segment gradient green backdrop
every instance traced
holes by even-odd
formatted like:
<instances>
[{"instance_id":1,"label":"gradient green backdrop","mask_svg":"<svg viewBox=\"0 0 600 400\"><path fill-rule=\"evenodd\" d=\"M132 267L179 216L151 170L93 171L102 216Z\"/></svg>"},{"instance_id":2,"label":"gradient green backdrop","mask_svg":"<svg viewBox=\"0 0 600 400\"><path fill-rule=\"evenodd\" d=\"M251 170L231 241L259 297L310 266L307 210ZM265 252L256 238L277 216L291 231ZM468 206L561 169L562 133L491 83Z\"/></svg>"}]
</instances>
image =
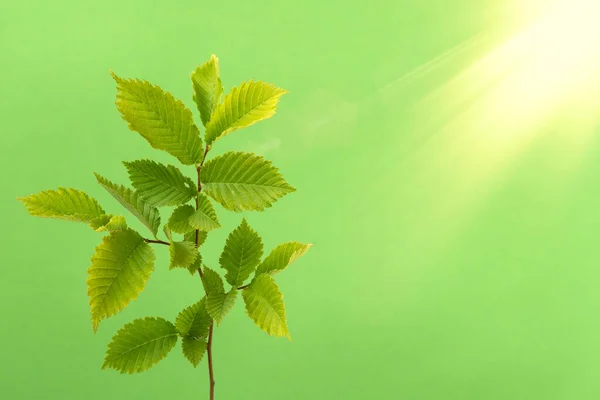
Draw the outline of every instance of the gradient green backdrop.
<instances>
[{"instance_id":1,"label":"gradient green backdrop","mask_svg":"<svg viewBox=\"0 0 600 400\"><path fill-rule=\"evenodd\" d=\"M514 131L515 150L489 157L456 131L442 130L467 105L447 104L453 93L433 100L430 94L526 23L518 1L483 0L361 1L102 1L6 1L0 7L1 214L0 323L0 399L205 399L208 393L206 363L192 369L178 349L148 372L131 376L100 370L106 344L119 327L139 316L154 315L171 318L201 295L200 281L183 271L167 271L167 252L159 247L156 269L145 291L123 313L104 322L95 336L92 331L85 288L86 269L100 236L81 224L30 218L15 197L63 185L89 191L109 212L121 212L117 203L94 182L93 171L125 184L127 178L120 161L149 157L168 163L176 160L154 149L125 126L114 106L115 88L108 69L124 77L141 77L160 85L192 106L189 72L213 53L219 57L226 91L246 78L264 79L289 90L274 118L230 135L215 146L215 154L230 149L254 150L272 160L298 190L263 213L243 214L264 238L266 250L283 241L298 240L316 244L309 253L278 278L284 294L293 341L271 338L259 330L245 315L241 302L215 333L214 347L217 399L596 399L600 397L600 246L600 147L595 126L574 144L568 119L549 119L528 130L527 144ZM226 235L242 218L219 209L224 228L210 236L203 258L214 268ZM466 41L468 47L440 63L426 64ZM483 42L468 43L484 34Z\"/></svg>"}]
</instances>

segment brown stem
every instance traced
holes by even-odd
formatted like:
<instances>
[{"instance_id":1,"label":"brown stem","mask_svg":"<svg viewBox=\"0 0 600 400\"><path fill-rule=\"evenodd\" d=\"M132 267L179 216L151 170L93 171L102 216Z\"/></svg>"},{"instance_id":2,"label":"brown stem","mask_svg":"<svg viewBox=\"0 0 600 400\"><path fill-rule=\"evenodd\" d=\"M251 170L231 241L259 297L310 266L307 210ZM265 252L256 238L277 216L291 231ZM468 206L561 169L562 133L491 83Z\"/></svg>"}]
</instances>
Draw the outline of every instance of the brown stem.
<instances>
[{"instance_id":1,"label":"brown stem","mask_svg":"<svg viewBox=\"0 0 600 400\"><path fill-rule=\"evenodd\" d=\"M237 290L242 290L246 289L249 285L249 284L245 285L244 285L237 288Z\"/></svg>"},{"instance_id":2,"label":"brown stem","mask_svg":"<svg viewBox=\"0 0 600 400\"><path fill-rule=\"evenodd\" d=\"M160 240L155 240L144 238L144 241L148 243L162 244L165 245L169 246L170 244L168 242Z\"/></svg>"},{"instance_id":3,"label":"brown stem","mask_svg":"<svg viewBox=\"0 0 600 400\"><path fill-rule=\"evenodd\" d=\"M209 369L210 396L210 400L214 400L214 392L215 384L213 367L212 356L213 323L211 321L208 338L207 345L208 371ZM198 194L196 197L196 211L199 207L199 196L202 189L201 180L201 170L207 155L209 148L207 144L201 162L197 168L197 180ZM200 247L199 246L199 230L196 230L195 235L195 240L196 248ZM198 267L198 272L201 279L203 282L203 275L202 266Z\"/></svg>"},{"instance_id":4,"label":"brown stem","mask_svg":"<svg viewBox=\"0 0 600 400\"><path fill-rule=\"evenodd\" d=\"M214 392L215 384L213 368L212 357L212 350L213 328L213 323L212 321L209 329L209 333L207 347L207 353L209 369L210 391L210 400L214 400Z\"/></svg>"}]
</instances>

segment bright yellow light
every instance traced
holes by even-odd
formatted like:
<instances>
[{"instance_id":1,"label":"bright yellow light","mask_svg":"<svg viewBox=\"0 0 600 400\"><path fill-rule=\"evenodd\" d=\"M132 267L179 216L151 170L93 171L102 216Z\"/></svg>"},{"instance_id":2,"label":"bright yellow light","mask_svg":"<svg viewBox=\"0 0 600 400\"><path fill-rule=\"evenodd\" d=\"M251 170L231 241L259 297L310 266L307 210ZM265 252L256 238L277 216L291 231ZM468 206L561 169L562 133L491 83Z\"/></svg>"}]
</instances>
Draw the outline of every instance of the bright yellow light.
<instances>
[{"instance_id":1,"label":"bright yellow light","mask_svg":"<svg viewBox=\"0 0 600 400\"><path fill-rule=\"evenodd\" d=\"M417 118L425 124L435 121L427 135L431 138L420 152L422 165L411 165L413 169L421 172L427 184L438 184L436 191L444 195L435 197L425 217L443 221L446 227L456 228L464 223L466 218L474 212L488 193L509 173L512 162L538 138L559 125L564 135L562 152L566 154L564 162L578 162L592 133L597 130L600 122L600 0L564 0L531 2L528 6L527 0L519 0L518 4L525 12L538 11L527 25L476 60L447 82L424 98L418 108Z\"/></svg>"},{"instance_id":2,"label":"bright yellow light","mask_svg":"<svg viewBox=\"0 0 600 400\"><path fill-rule=\"evenodd\" d=\"M516 141L524 141L557 113L571 102L579 102L583 96L591 101L598 100L600 75L600 0L563 0L555 3L527 27L484 56L433 94L423 104L424 108L454 107L459 111L445 128L451 130L455 124L470 134L487 140L481 144L500 147L517 145ZM461 103L471 103L461 109Z\"/></svg>"}]
</instances>

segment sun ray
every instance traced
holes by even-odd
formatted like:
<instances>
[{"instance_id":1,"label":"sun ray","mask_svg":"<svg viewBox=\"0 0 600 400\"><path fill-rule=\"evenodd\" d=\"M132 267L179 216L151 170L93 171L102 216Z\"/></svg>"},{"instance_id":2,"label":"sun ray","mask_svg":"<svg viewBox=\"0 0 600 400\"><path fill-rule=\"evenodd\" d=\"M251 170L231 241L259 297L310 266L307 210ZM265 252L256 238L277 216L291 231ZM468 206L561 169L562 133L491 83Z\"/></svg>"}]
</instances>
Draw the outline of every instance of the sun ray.
<instances>
[{"instance_id":1,"label":"sun ray","mask_svg":"<svg viewBox=\"0 0 600 400\"><path fill-rule=\"evenodd\" d=\"M398 169L413 171L410 185L426 186L406 202L414 207L409 226L415 239L427 237L431 226L441 226L436 232L437 237L456 238L484 203L488 196L510 176L520 156L544 136L560 127L562 155L557 156L564 165L564 169L572 173L584 155L587 145L600 125L600 27L597 20L600 15L600 2L596 0L557 0L543 8L540 3L519 4L531 17L530 21L478 57L444 83L425 95L415 108L413 125L427 132L415 134L429 138ZM428 74L440 61L436 59L421 69ZM557 177L564 180L564 189L568 186L569 175Z\"/></svg>"}]
</instances>

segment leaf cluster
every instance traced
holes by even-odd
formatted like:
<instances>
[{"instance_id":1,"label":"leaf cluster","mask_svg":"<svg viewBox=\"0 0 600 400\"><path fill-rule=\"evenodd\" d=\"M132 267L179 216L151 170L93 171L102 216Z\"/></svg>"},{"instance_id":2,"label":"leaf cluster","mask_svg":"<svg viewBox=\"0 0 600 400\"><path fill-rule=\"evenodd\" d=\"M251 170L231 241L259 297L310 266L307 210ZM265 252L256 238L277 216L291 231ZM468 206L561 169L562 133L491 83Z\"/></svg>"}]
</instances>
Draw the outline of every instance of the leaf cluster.
<instances>
[{"instance_id":1,"label":"leaf cluster","mask_svg":"<svg viewBox=\"0 0 600 400\"><path fill-rule=\"evenodd\" d=\"M248 315L258 327L270 335L290 337L283 297L274 277L307 252L311 245L293 241L276 246L265 258L262 239L245 218L228 236L218 261L222 274L204 264L201 247L211 231L222 227L214 203L229 211L262 211L295 190L271 162L256 154L244 152L228 152L212 158L207 158L214 145L228 135L274 115L280 99L286 91L266 82L249 80L232 89L224 96L217 57L213 56L191 73L193 96L202 124L200 128L195 122L192 111L170 93L145 80L121 78L112 72L117 88L117 109L132 131L136 132L154 148L171 154L181 165L193 167L198 181L192 180L177 166L144 159L123 162L129 176L130 186L120 185L99 174L95 174L98 183L151 233L150 238L131 228L123 215L107 213L97 200L80 190L60 188L41 192L20 198L30 215L85 223L94 231L107 233L96 248L88 270L87 287L93 331L97 331L102 320L117 315L143 292L155 268L155 245L169 246L169 269L185 269L202 277L203 294L197 302L182 310L173 321L155 317L137 319L123 326L114 336L109 344L103 366L125 373L144 372L165 357L181 339L182 353L196 367L207 350L207 340L214 324L220 324L241 296ZM161 208L171 208L165 224L161 219Z\"/></svg>"}]
</instances>

